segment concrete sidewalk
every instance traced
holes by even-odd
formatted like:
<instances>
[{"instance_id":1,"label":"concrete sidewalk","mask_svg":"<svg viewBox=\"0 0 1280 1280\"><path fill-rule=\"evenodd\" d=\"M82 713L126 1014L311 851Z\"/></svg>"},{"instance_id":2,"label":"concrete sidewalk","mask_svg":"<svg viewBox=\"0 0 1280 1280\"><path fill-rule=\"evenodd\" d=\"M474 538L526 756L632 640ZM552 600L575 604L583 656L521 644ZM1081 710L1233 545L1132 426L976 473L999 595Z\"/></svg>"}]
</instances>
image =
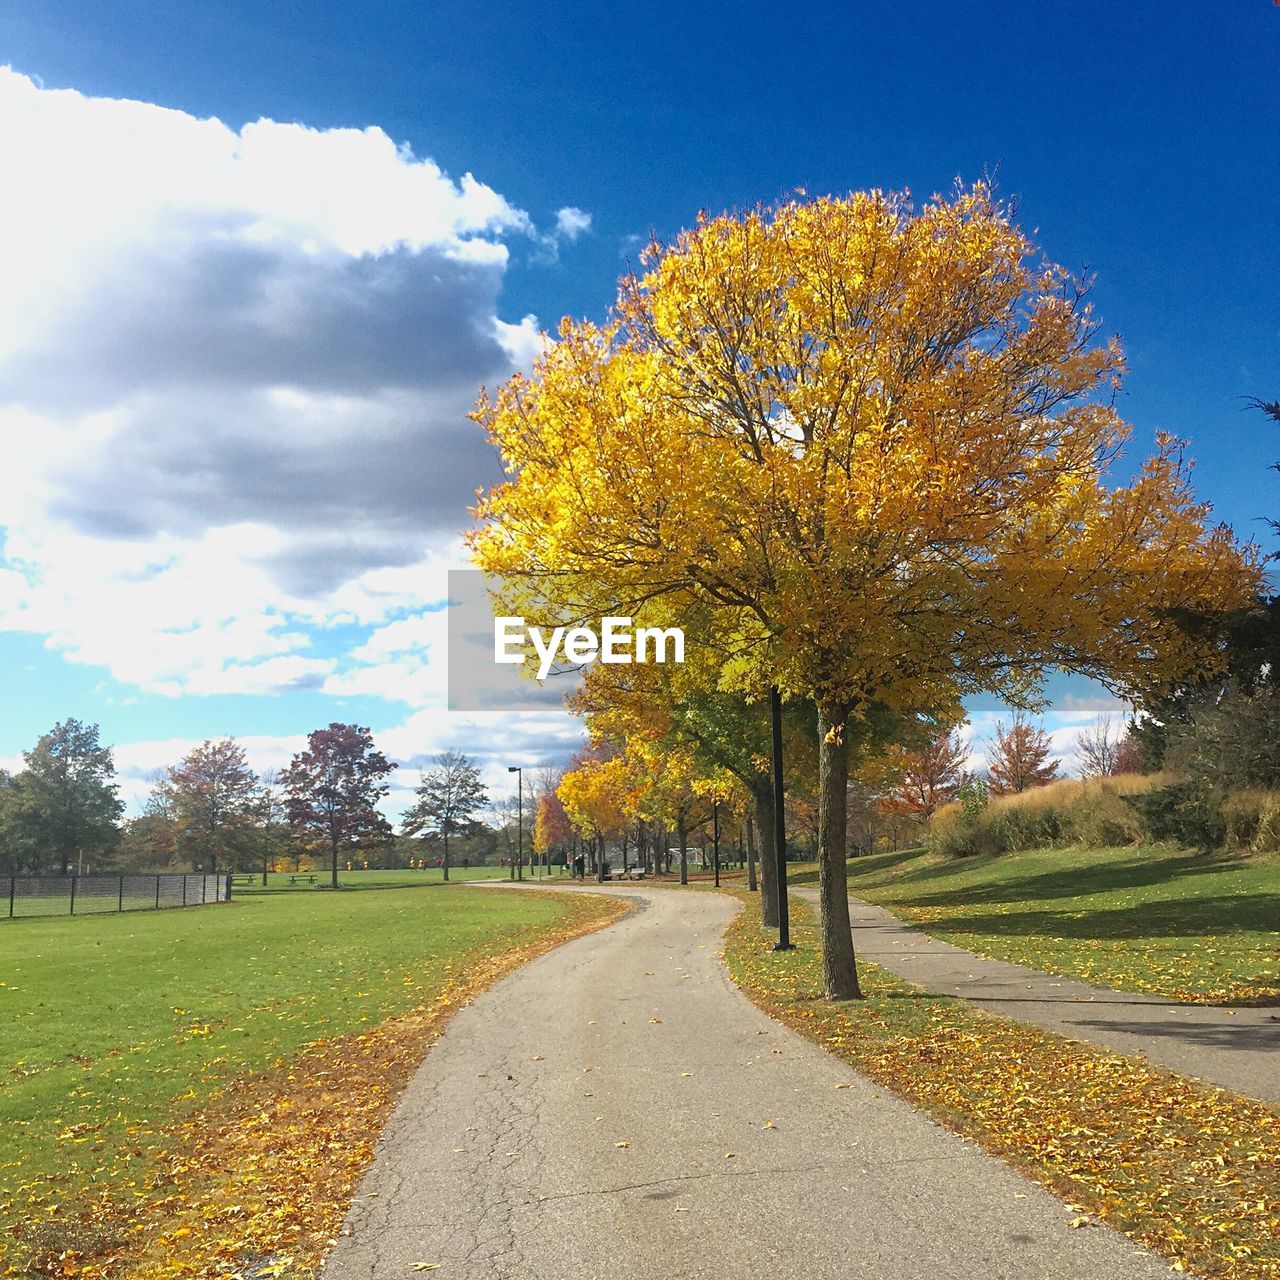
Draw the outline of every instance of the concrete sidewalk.
<instances>
[{"instance_id":1,"label":"concrete sidewalk","mask_svg":"<svg viewBox=\"0 0 1280 1280\"><path fill-rule=\"evenodd\" d=\"M933 992L961 997L995 1013L1138 1057L1273 1105L1280 1104L1280 1010L1179 1004L1144 995L1118 992L974 954L935 938L903 922L881 907L850 897L850 909L857 955ZM817 910L817 890L795 887L790 891Z\"/></svg>"},{"instance_id":2,"label":"concrete sidewalk","mask_svg":"<svg viewBox=\"0 0 1280 1280\"><path fill-rule=\"evenodd\" d=\"M614 926L566 945L520 969L458 1013L411 1083L391 1121L324 1274L324 1280L397 1280L428 1268L451 1280L723 1280L766 1274L772 1280L1003 1280L1158 1280L1168 1266L1103 1225L1074 1230L1065 1204L760 1012L734 988L716 953L736 904L725 896L610 885L609 894L633 898L638 909Z\"/></svg>"}]
</instances>

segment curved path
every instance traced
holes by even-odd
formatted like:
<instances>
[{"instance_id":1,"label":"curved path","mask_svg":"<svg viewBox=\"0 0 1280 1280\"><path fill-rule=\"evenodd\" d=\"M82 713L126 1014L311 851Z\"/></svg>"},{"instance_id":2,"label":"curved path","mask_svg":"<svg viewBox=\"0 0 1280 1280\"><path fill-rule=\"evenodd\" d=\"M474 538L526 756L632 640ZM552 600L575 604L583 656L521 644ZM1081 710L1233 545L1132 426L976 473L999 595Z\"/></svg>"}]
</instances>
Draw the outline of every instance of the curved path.
<instances>
[{"instance_id":1,"label":"curved path","mask_svg":"<svg viewBox=\"0 0 1280 1280\"><path fill-rule=\"evenodd\" d=\"M1280 1102L1280 1018L1274 1008L1177 1004L1151 996L1116 991L975 954L942 941L900 920L884 908L850 897L850 912L858 955L933 992L961 997L1000 1015L1135 1056L1273 1105ZM817 909L817 890L801 888L791 891Z\"/></svg>"},{"instance_id":2,"label":"curved path","mask_svg":"<svg viewBox=\"0 0 1280 1280\"><path fill-rule=\"evenodd\" d=\"M1156 1280L1168 1266L1104 1226L1074 1231L1064 1204L761 1013L733 987L716 953L735 904L723 896L613 887L610 893L635 899L637 910L606 930L575 941L521 968L458 1013L411 1083L383 1136L373 1164L324 1273L324 1280L397 1280L428 1268L451 1280L722 1280L761 1274L773 1280L1057 1280L1066 1275L1102 1280Z\"/></svg>"}]
</instances>

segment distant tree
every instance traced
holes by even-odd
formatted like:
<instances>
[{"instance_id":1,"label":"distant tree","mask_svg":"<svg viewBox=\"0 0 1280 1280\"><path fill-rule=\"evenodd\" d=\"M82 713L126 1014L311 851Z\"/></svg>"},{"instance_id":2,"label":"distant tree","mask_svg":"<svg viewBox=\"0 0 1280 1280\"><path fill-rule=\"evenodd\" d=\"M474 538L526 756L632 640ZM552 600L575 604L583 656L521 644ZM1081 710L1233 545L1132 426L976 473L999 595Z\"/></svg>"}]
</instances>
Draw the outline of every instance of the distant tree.
<instances>
[{"instance_id":1,"label":"distant tree","mask_svg":"<svg viewBox=\"0 0 1280 1280\"><path fill-rule=\"evenodd\" d=\"M124 807L119 797L111 751L99 743L99 727L70 718L53 726L24 757L26 767L7 784L6 835L33 871L55 867L69 875L80 859L106 856L116 849L120 835L118 824Z\"/></svg>"},{"instance_id":2,"label":"distant tree","mask_svg":"<svg viewBox=\"0 0 1280 1280\"><path fill-rule=\"evenodd\" d=\"M1060 760L1051 757L1051 741L1041 727L1033 725L1019 713L1007 727L1002 721L997 721L995 733L991 743L988 764L988 784L991 795L998 796L1021 793L1057 779Z\"/></svg>"},{"instance_id":3,"label":"distant tree","mask_svg":"<svg viewBox=\"0 0 1280 1280\"><path fill-rule=\"evenodd\" d=\"M922 750L901 754L901 772L880 802L881 811L894 816L929 817L942 805L952 800L967 778L968 748L958 731L950 730L939 734Z\"/></svg>"},{"instance_id":4,"label":"distant tree","mask_svg":"<svg viewBox=\"0 0 1280 1280\"><path fill-rule=\"evenodd\" d=\"M443 846L443 879L449 880L449 837L470 831L475 825L475 815L488 804L488 792L480 777L480 771L465 754L449 749L434 757L434 767L422 773L414 804L404 815L402 830L409 835L431 835L441 838Z\"/></svg>"},{"instance_id":5,"label":"distant tree","mask_svg":"<svg viewBox=\"0 0 1280 1280\"><path fill-rule=\"evenodd\" d=\"M294 869L298 869L300 846L293 837L288 819L287 797L282 784L282 774L277 770L270 770L261 775L254 802L257 851L262 870L262 884L266 884L268 871L279 864L292 860Z\"/></svg>"},{"instance_id":6,"label":"distant tree","mask_svg":"<svg viewBox=\"0 0 1280 1280\"><path fill-rule=\"evenodd\" d=\"M369 728L335 722L310 734L307 749L295 756L280 780L285 792L288 819L297 837L316 847L329 849L331 868L331 886L337 889L339 853L353 853L366 839L389 840L392 828L375 806L389 789L383 781L395 768L375 746Z\"/></svg>"},{"instance_id":7,"label":"distant tree","mask_svg":"<svg viewBox=\"0 0 1280 1280\"><path fill-rule=\"evenodd\" d=\"M1127 774L1143 772L1143 765L1141 744L1136 732L1135 722L1131 720L1126 726L1125 732L1117 744L1116 774Z\"/></svg>"},{"instance_id":8,"label":"distant tree","mask_svg":"<svg viewBox=\"0 0 1280 1280\"><path fill-rule=\"evenodd\" d=\"M8 771L0 768L0 871L11 873L19 869L14 840L9 830L13 801L16 795L16 790L13 777Z\"/></svg>"},{"instance_id":9,"label":"distant tree","mask_svg":"<svg viewBox=\"0 0 1280 1280\"><path fill-rule=\"evenodd\" d=\"M209 874L217 874L219 862L230 863L245 856L252 846L259 792L259 779L247 764L244 749L232 738L205 741L168 770L165 784L180 844L192 861Z\"/></svg>"},{"instance_id":10,"label":"distant tree","mask_svg":"<svg viewBox=\"0 0 1280 1280\"><path fill-rule=\"evenodd\" d=\"M546 858L554 849L566 849L573 839L572 827L563 805L554 788L559 782L553 782L551 786L539 793L537 799L532 847L537 856Z\"/></svg>"},{"instance_id":11,"label":"distant tree","mask_svg":"<svg viewBox=\"0 0 1280 1280\"><path fill-rule=\"evenodd\" d=\"M1117 733L1113 720L1109 715L1100 715L1079 733L1076 748L1081 778L1096 778L1113 776L1120 772L1121 748L1126 736Z\"/></svg>"}]
</instances>

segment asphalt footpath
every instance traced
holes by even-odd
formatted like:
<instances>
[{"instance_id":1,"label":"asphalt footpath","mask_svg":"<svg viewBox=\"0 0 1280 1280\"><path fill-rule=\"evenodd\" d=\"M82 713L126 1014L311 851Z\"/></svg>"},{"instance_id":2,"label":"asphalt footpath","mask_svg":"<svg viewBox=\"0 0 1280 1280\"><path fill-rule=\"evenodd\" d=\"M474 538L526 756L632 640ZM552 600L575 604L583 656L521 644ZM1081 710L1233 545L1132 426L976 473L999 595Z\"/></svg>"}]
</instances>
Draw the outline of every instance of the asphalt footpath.
<instances>
[{"instance_id":1,"label":"asphalt footpath","mask_svg":"<svg viewBox=\"0 0 1280 1280\"><path fill-rule=\"evenodd\" d=\"M1077 1218L1061 1201L758 1011L732 984L717 953L736 904L726 896L610 885L608 893L633 899L635 910L610 928L560 947L510 975L457 1014L412 1081L385 1131L323 1276L325 1280L391 1280L428 1272L445 1280L733 1280L745 1276L779 1280L1145 1280L1168 1276L1168 1265L1103 1225L1071 1226Z\"/></svg>"},{"instance_id":2,"label":"asphalt footpath","mask_svg":"<svg viewBox=\"0 0 1280 1280\"><path fill-rule=\"evenodd\" d=\"M1235 1007L1176 1003L1150 996L1120 992L974 954L940 940L901 921L880 907L851 897L850 910L856 954L931 991L966 999L992 1012L1150 1062L1270 1104L1280 1104L1280 1016L1274 1007ZM816 889L791 890L817 910Z\"/></svg>"}]
</instances>

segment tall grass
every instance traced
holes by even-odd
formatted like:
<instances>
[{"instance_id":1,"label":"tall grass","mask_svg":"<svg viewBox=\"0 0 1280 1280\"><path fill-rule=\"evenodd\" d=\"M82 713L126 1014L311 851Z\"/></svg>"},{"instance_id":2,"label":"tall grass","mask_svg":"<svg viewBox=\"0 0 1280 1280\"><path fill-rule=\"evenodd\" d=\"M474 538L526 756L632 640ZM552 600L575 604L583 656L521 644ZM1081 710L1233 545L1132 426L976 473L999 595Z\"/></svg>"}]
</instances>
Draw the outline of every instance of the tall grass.
<instances>
[{"instance_id":1,"label":"tall grass","mask_svg":"<svg viewBox=\"0 0 1280 1280\"><path fill-rule=\"evenodd\" d=\"M1190 789L1184 781L1167 774L1130 774L1087 780L1064 779L1018 794L995 798L979 811L966 813L958 802L941 807L930 821L926 842L932 850L961 856L1004 853L1041 847L1079 844L1095 847L1120 847L1167 840L1178 829L1178 815L1194 809L1199 825L1194 829L1215 831L1215 843L1263 853L1280 850L1280 793L1260 789L1242 790L1219 796ZM1206 828L1205 813L1213 818Z\"/></svg>"}]
</instances>

